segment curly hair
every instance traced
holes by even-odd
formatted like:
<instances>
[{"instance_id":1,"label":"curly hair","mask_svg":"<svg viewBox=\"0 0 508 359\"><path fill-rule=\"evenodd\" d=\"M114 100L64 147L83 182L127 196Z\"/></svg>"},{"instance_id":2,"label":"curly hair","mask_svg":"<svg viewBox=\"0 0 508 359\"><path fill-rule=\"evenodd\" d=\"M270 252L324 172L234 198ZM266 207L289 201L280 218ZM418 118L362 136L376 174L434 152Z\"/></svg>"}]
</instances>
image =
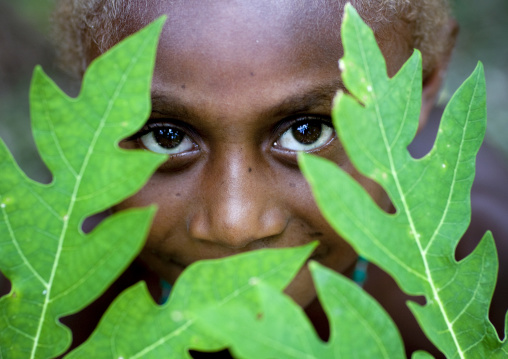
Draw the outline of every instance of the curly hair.
<instances>
[{"instance_id":1,"label":"curly hair","mask_svg":"<svg viewBox=\"0 0 508 359\"><path fill-rule=\"evenodd\" d=\"M99 52L103 52L121 40L123 26L133 19L131 14L145 11L147 5L144 7L130 0L58 0L56 8L53 14L53 37L57 46L59 60L63 68L69 73L78 77L82 76L90 60L88 57L92 48L96 48ZM413 30L411 47L421 50L423 57L424 77L431 71L436 61L444 51L451 46L448 38L441 35L450 17L450 11L449 0L352 0L353 5L362 13L363 9L370 8L375 16L365 19L371 26L398 18L410 24ZM312 0L319 5L329 4L329 0Z\"/></svg>"}]
</instances>

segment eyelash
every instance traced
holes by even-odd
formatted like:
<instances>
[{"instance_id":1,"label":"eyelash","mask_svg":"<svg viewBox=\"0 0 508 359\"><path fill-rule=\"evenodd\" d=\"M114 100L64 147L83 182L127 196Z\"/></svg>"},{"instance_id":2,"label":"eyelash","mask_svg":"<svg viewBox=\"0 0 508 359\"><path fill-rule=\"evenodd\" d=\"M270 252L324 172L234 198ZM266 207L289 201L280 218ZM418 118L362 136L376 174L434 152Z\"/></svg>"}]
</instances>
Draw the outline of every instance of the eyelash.
<instances>
[{"instance_id":1,"label":"eyelash","mask_svg":"<svg viewBox=\"0 0 508 359\"><path fill-rule=\"evenodd\" d=\"M288 121L288 119L283 120L278 123L274 129L273 133L276 140L272 143L276 146L281 137L285 134L295 126L299 124L312 123L318 123L329 127L332 131L333 136L330 137L330 140L326 141L325 146L332 139L336 137L335 130L332 121L331 117L327 116L309 115L300 115L294 117ZM321 146L312 151L318 150L323 146ZM282 147L281 150L286 151Z\"/></svg>"},{"instance_id":2,"label":"eyelash","mask_svg":"<svg viewBox=\"0 0 508 359\"><path fill-rule=\"evenodd\" d=\"M173 127L188 134L190 132L195 132L188 129L183 129L189 126L180 125L173 120L169 121L165 120L149 120L140 130L131 136L125 139L125 141L133 141L137 140L143 136L157 129L161 129L169 127Z\"/></svg>"},{"instance_id":3,"label":"eyelash","mask_svg":"<svg viewBox=\"0 0 508 359\"><path fill-rule=\"evenodd\" d=\"M296 162L296 152L317 152L326 147L336 136L330 116L308 115L300 115L281 120L273 128L271 137L275 139L270 142L271 149L283 157L285 161ZM125 140L138 143L137 145L150 151L168 154L173 165L167 164L168 168L177 166L179 162L183 163L197 157L193 156L199 153L199 145L195 138L199 138L194 129L187 124L179 121L152 119L139 131ZM160 142L168 141L164 145ZM143 139L143 136L152 135ZM161 131L156 134L157 129ZM294 127L300 124L300 127Z\"/></svg>"}]
</instances>

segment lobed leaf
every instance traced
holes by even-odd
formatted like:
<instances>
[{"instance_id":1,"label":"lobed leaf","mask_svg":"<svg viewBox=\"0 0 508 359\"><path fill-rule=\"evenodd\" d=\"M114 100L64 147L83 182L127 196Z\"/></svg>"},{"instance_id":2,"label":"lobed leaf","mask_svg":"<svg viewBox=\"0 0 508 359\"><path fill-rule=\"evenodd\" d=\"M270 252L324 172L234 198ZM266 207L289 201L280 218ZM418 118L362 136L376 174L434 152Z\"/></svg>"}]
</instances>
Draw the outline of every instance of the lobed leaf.
<instances>
[{"instance_id":1,"label":"lobed leaf","mask_svg":"<svg viewBox=\"0 0 508 359\"><path fill-rule=\"evenodd\" d=\"M167 303L161 306L156 305L151 298L144 284L138 284L125 291L116 299L103 317L98 327L89 340L65 358L158 358L162 357L177 358L190 358L189 349L204 351L218 351L231 345L231 340L221 335L217 328L203 325L203 319L215 312L220 313L223 308L228 308L229 313L241 304L243 308L256 312L259 306L256 291L259 282L269 285L279 291L286 287L315 247L315 243L302 247L277 250L260 250L218 260L209 260L197 262L187 268L177 280ZM234 313L234 321L237 331L243 320L241 312Z\"/></svg>"},{"instance_id":2,"label":"lobed leaf","mask_svg":"<svg viewBox=\"0 0 508 359\"><path fill-rule=\"evenodd\" d=\"M383 358L390 359L405 358L402 340L394 323L378 303L353 282L339 274L315 262L310 262L310 269L318 292L318 296L324 308L330 323L331 334L328 342L324 342L317 336L312 325L302 309L288 297L266 284L260 283L258 289L261 307L254 311L240 303L204 313L200 318L201 324L231 342L231 352L238 358L303 358L309 359L342 358ZM241 319L241 330L237 323Z\"/></svg>"},{"instance_id":3,"label":"lobed leaf","mask_svg":"<svg viewBox=\"0 0 508 359\"><path fill-rule=\"evenodd\" d=\"M397 328L389 316L375 300L364 292L358 285L345 277L317 263L311 263L310 267L317 290L318 296L330 323L331 331L329 343L330 347L328 358L383 358L390 359L405 358L405 354L402 340Z\"/></svg>"},{"instance_id":4,"label":"lobed leaf","mask_svg":"<svg viewBox=\"0 0 508 359\"><path fill-rule=\"evenodd\" d=\"M507 354L506 343L501 342L488 318L488 310L495 283L498 264L494 243L490 234L485 236L476 250L459 263L455 259L455 248L470 221L470 192L474 176L475 158L485 133L486 117L485 82L481 63L454 95L445 110L433 149L422 159L413 159L407 149L416 132L421 104L421 56L417 50L393 78L388 77L384 60L372 32L362 21L352 6L347 6L342 33L345 55L340 64L345 85L352 95L341 93L337 95L333 112L333 119L341 140L354 166L363 174L379 183L389 195L396 210L395 214L387 214L378 207L363 188L341 169L326 160L305 155L300 158L303 171L310 183L319 206L330 223L360 254L381 267L394 277L404 291L412 295L424 295L427 300L426 305L409 304L427 336L449 358L484 358Z\"/></svg>"},{"instance_id":5,"label":"lobed leaf","mask_svg":"<svg viewBox=\"0 0 508 359\"><path fill-rule=\"evenodd\" d=\"M35 69L30 94L33 134L42 158L53 175L52 183L45 185L30 180L18 167L4 144L0 142L0 270L10 279L12 286L11 292L0 299L0 358L42 358L55 357L65 351L71 340L70 330L57 321L63 316L77 312L98 297L125 268L142 247L155 208L129 210L108 218L89 234L84 234L81 229L84 219L113 205L138 191L157 167L166 158L145 152L119 150L118 141L132 134L144 124L150 112L150 87L158 36L163 24L163 18L138 34L123 42L92 63L85 75L81 94L75 99L67 97L39 68Z\"/></svg>"}]
</instances>

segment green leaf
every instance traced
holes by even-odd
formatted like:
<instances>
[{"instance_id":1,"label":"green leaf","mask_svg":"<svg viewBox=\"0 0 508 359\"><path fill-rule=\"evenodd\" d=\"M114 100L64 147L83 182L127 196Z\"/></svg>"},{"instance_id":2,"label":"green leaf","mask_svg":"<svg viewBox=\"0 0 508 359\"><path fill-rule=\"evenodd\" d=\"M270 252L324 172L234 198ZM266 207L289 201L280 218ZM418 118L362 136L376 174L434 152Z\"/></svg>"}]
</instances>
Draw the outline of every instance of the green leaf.
<instances>
[{"instance_id":1,"label":"green leaf","mask_svg":"<svg viewBox=\"0 0 508 359\"><path fill-rule=\"evenodd\" d=\"M328 358L349 358L353 357L364 358L383 358L390 359L405 358L405 354L402 340L397 328L389 316L375 300L364 292L357 284L337 273L315 262L310 264L313 279L317 289L318 295L329 320L331 331L329 343L331 347Z\"/></svg>"},{"instance_id":2,"label":"green leaf","mask_svg":"<svg viewBox=\"0 0 508 359\"><path fill-rule=\"evenodd\" d=\"M274 250L260 250L218 260L211 260L196 262L184 271L175 284L168 302L162 306L155 305L144 284L140 283L127 290L118 297L103 317L98 327L89 340L65 358L162 358L190 358L187 350L216 351L230 346L230 341L220 335L215 328L210 329L202 324L202 318L224 307L236 307L241 302L243 307L257 312L259 306L256 290L259 283L264 283L280 291L286 287L316 246L316 242L303 247ZM237 327L242 320L239 312L235 320Z\"/></svg>"},{"instance_id":3,"label":"green leaf","mask_svg":"<svg viewBox=\"0 0 508 359\"><path fill-rule=\"evenodd\" d=\"M256 287L259 298L260 306L256 308L252 308L241 302L204 312L199 318L199 324L210 332L215 332L222 337L224 341L230 345L230 350L235 358L253 358L257 359L268 358L327 358L327 349L325 344L320 340L308 318L300 307L287 296L274 288L264 283L257 283Z\"/></svg>"},{"instance_id":4,"label":"green leaf","mask_svg":"<svg viewBox=\"0 0 508 359\"><path fill-rule=\"evenodd\" d=\"M414 359L433 359L434 357L428 353L423 351L418 351L414 352L411 358Z\"/></svg>"},{"instance_id":5,"label":"green leaf","mask_svg":"<svg viewBox=\"0 0 508 359\"><path fill-rule=\"evenodd\" d=\"M427 302L424 307L410 302L411 308L427 336L449 358L489 358L508 353L506 345L501 342L488 318L488 310L495 283L498 264L494 243L490 234L486 235L476 250L460 263L454 259L455 248L470 221L470 191L474 176L475 157L483 138L486 124L485 83L481 63L453 97L445 110L433 149L422 159L413 159L407 149L416 132L421 104L421 56L417 50L393 79L388 77L384 60L371 30L365 25L352 7L348 5L343 25L343 40L345 55L340 64L345 85L352 95L341 93L337 95L333 112L334 124L351 161L360 172L381 184L391 199L396 211L395 215L386 213L377 206L364 189L345 172L329 161L305 155L300 158L303 172L309 181L319 206L330 223L359 253L388 272L409 295L425 295Z\"/></svg>"},{"instance_id":6,"label":"green leaf","mask_svg":"<svg viewBox=\"0 0 508 359\"><path fill-rule=\"evenodd\" d=\"M301 308L287 296L263 283L258 284L258 292L261 304L260 308L255 310L239 303L203 313L200 320L204 326L231 342L231 350L236 358L306 358L310 359L341 358L384 358L389 359L406 358L401 337L395 325L391 319L376 301L365 293L357 284L337 273L315 262L310 262L310 268L318 293L330 323L331 332L329 342L324 342L319 339L310 322ZM241 329L238 327L241 320Z\"/></svg>"},{"instance_id":7,"label":"green leaf","mask_svg":"<svg viewBox=\"0 0 508 359\"><path fill-rule=\"evenodd\" d=\"M164 22L162 18L143 31L119 45L92 63L85 76L81 93L77 99L67 97L38 67L34 72L30 95L33 132L40 154L53 176L52 183L45 185L35 182L26 177L17 166L4 144L0 143L0 269L12 282L12 291L0 299L0 358L43 358L54 357L64 352L70 344L70 330L57 321L60 317L77 312L98 297L131 261L141 248L154 213L155 207L125 211L108 218L87 236L80 230L84 219L109 207L138 191L157 167L166 158L145 152L119 150L118 141L132 134L143 125L150 112L150 87L158 35Z\"/></svg>"}]
</instances>

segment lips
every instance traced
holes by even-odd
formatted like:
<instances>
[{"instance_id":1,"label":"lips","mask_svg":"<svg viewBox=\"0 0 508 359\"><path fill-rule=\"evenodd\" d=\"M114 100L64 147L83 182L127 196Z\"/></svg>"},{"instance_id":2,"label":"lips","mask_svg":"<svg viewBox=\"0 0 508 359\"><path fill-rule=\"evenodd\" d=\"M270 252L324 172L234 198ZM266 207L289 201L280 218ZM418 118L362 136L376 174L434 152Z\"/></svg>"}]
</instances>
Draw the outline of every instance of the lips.
<instances>
[{"instance_id":1,"label":"lips","mask_svg":"<svg viewBox=\"0 0 508 359\"><path fill-rule=\"evenodd\" d=\"M169 260L170 263L175 265L179 267L183 270L185 270L188 266L188 265L181 263L178 261L172 258L170 259Z\"/></svg>"},{"instance_id":2,"label":"lips","mask_svg":"<svg viewBox=\"0 0 508 359\"><path fill-rule=\"evenodd\" d=\"M151 250L152 255L156 256L160 260L163 262L174 265L183 270L184 270L191 264L201 260L212 260L224 258L230 255L228 255L216 257L198 258L186 261L180 259L181 256L174 254L168 254L155 250ZM320 245L314 250L311 256L307 259L306 264L311 260L319 261L326 257L328 250L324 246ZM240 254L245 252L231 254L231 255Z\"/></svg>"},{"instance_id":3,"label":"lips","mask_svg":"<svg viewBox=\"0 0 508 359\"><path fill-rule=\"evenodd\" d=\"M198 258L188 258L187 255L185 260L183 256L176 253L165 253L155 249L152 249L148 251L150 254L158 259L162 262L174 266L183 271L184 270L193 263L202 260L211 260L224 258L228 256L244 253L248 252L246 251L219 256L214 257ZM320 261L327 256L329 249L321 243L314 251L311 256L307 259L306 263L312 260L316 261Z\"/></svg>"}]
</instances>

